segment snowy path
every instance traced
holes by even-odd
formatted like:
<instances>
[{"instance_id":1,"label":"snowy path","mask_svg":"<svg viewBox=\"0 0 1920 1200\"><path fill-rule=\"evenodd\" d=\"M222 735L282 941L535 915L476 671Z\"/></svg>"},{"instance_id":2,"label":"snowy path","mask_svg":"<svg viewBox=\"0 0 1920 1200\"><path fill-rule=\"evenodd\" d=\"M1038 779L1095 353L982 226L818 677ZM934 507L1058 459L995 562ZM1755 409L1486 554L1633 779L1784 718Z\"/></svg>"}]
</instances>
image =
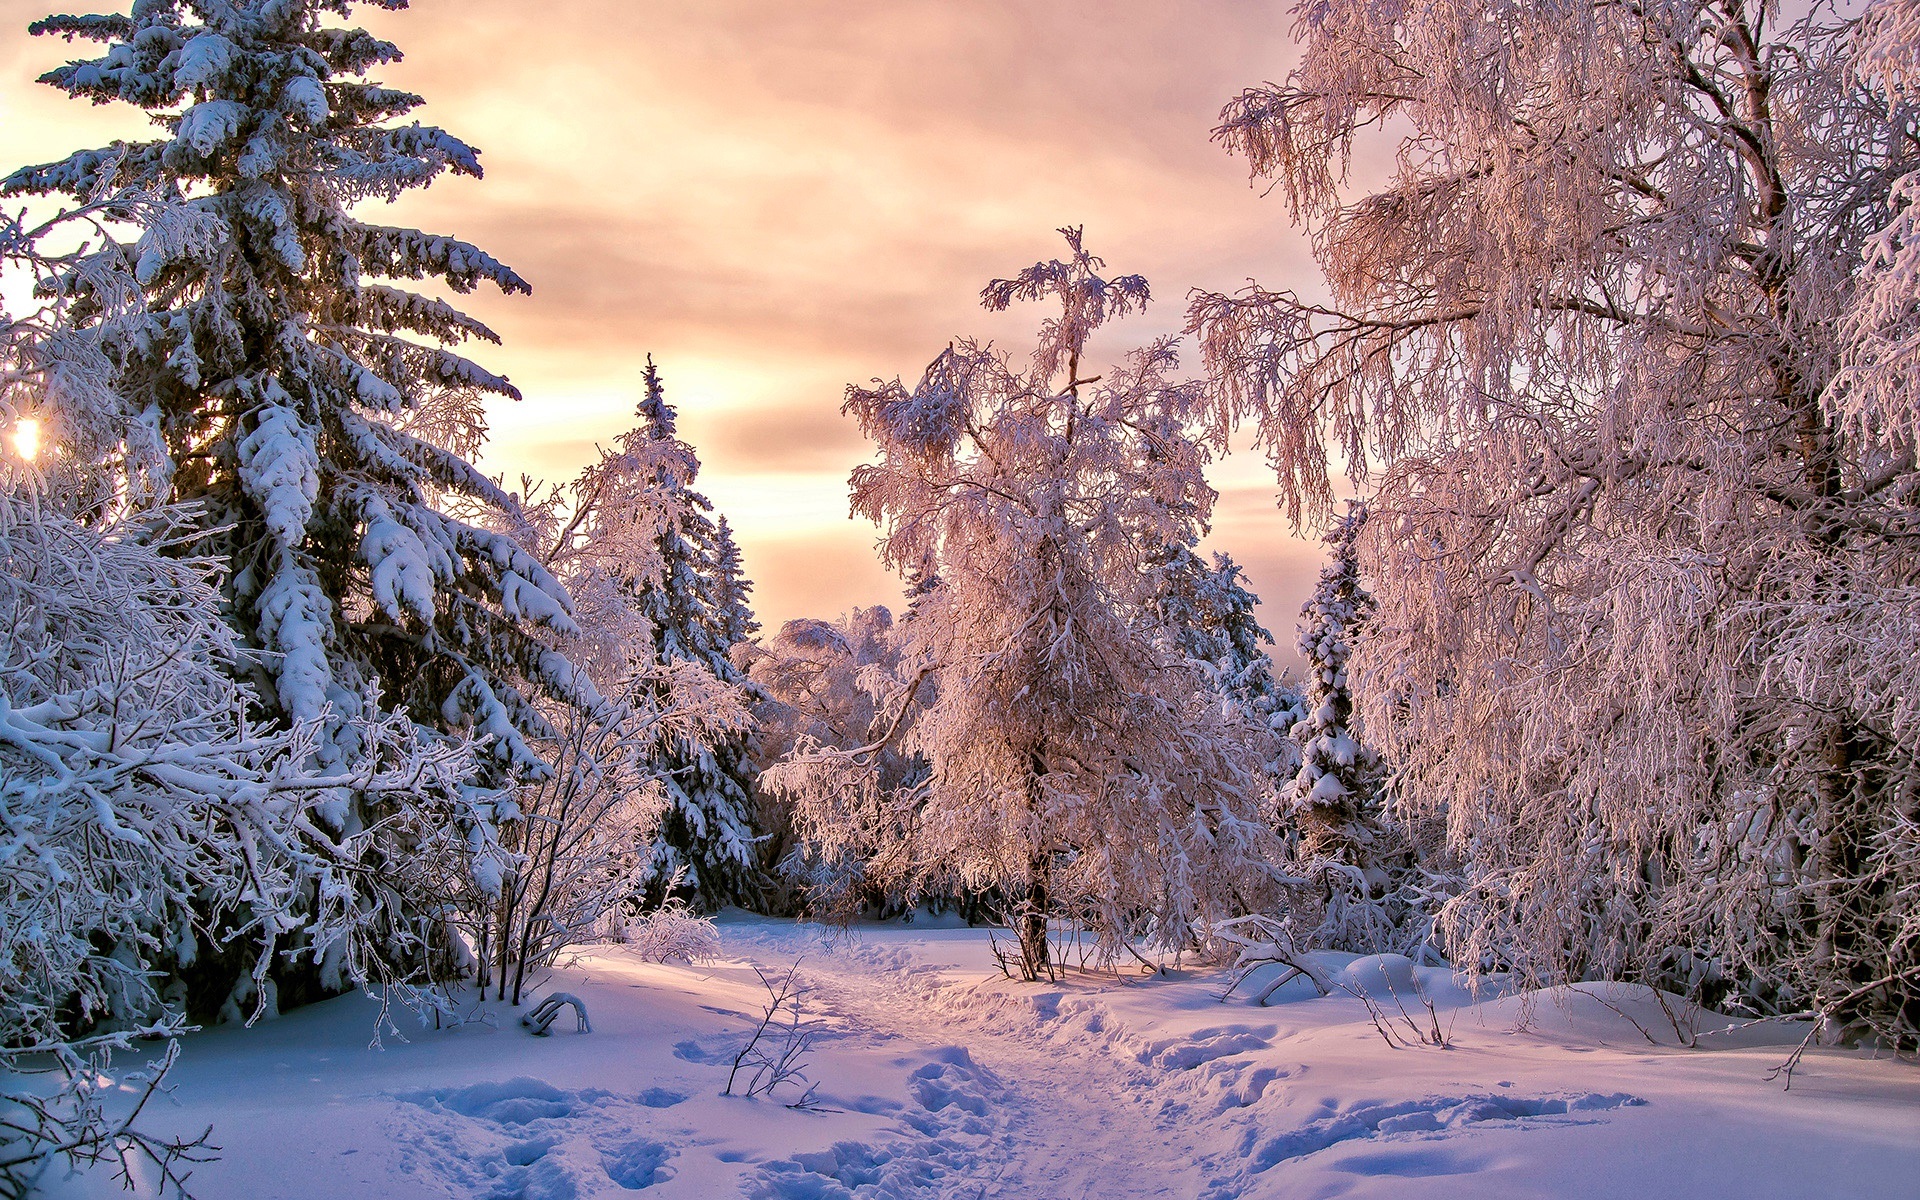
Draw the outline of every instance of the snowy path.
<instances>
[{"instance_id":1,"label":"snowy path","mask_svg":"<svg viewBox=\"0 0 1920 1200\"><path fill-rule=\"evenodd\" d=\"M917 1048L929 1061L911 1071L909 1089L916 1108L902 1117L896 1143L880 1148L843 1143L831 1153L774 1164L764 1175L758 1195L781 1198L829 1195L829 1181L846 1185L846 1164L871 1161L876 1150L889 1156L886 1167L861 1180L882 1195L974 1198L1045 1196L1066 1200L1128 1200L1133 1197L1198 1196L1207 1191L1197 1161L1201 1154L1191 1134L1144 1088L1141 1072L1124 1072L1104 1054L1078 1054L1049 1043L1035 1026L940 1005L938 973L905 952L838 946L827 952L822 967L803 971L822 1010L865 1036ZM1062 992L1041 986L1030 999L1036 1019L1057 1014ZM771 967L790 946L771 938L762 952Z\"/></svg>"},{"instance_id":2,"label":"snowy path","mask_svg":"<svg viewBox=\"0 0 1920 1200\"><path fill-rule=\"evenodd\" d=\"M1442 1004L1474 1015L1454 1027L1454 1049L1388 1048L1353 998L1318 999L1297 984L1273 1008L1220 1003L1217 973L1128 983L1086 977L1051 985L1016 985L995 977L976 932L883 930L827 947L797 944L791 930L729 930L735 950L782 968L800 954L819 1006L854 1037L896 1046L895 1063L910 1071L909 1106L883 1134L764 1164L745 1189L759 1200L859 1197L1120 1200L1137 1197L1274 1198L1389 1196L1832 1196L1835 1183L1816 1148L1829 1144L1849 1161L1852 1195L1909 1200L1920 1149L1920 1082L1909 1067L1830 1059L1859 1073L1803 1085L1822 1094L1787 1095L1762 1079L1778 1047L1683 1052L1646 1045L1621 996L1569 996L1567 1009L1524 1010L1541 1034L1516 1034L1517 1000L1476 1007L1435 972L1425 979ZM1354 983L1388 995L1381 968L1362 960L1349 969Z\"/></svg>"},{"instance_id":3,"label":"snowy path","mask_svg":"<svg viewBox=\"0 0 1920 1200\"><path fill-rule=\"evenodd\" d=\"M921 941L887 948L856 943L814 948L818 961L805 972L821 1010L858 1036L894 1041L927 1060L912 1070L909 1090L915 1105L886 1137L769 1164L747 1194L769 1200L848 1196L1039 1197L1078 1200L1292 1194L1295 1161L1350 1143L1379 1146L1355 1168L1374 1178L1443 1178L1477 1169L1481 1162L1468 1127L1487 1124L1512 1132L1534 1122L1563 1129L1602 1122L1610 1112L1643 1104L1634 1094L1552 1090L1529 1095L1457 1086L1410 1097L1287 1095L1309 1075L1305 1063L1274 1060L1273 1043L1285 1037L1271 1010L1216 1005L1217 978L1121 984L1098 976L1055 985L1013 985L983 973L921 961L931 945ZM771 967L792 960L791 936L775 935L748 951ZM1161 1022L1151 1007L1168 1002L1190 1019ZM1123 1017L1129 999L1149 1008Z\"/></svg>"}]
</instances>

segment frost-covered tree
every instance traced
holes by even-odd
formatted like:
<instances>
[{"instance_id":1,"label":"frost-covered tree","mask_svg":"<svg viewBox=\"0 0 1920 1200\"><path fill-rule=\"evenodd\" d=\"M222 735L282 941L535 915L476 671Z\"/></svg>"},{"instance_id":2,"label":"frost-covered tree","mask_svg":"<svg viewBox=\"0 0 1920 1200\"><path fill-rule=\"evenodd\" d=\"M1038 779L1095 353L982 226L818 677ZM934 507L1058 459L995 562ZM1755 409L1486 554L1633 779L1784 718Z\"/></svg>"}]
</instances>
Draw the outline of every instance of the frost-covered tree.
<instances>
[{"instance_id":1,"label":"frost-covered tree","mask_svg":"<svg viewBox=\"0 0 1920 1200\"><path fill-rule=\"evenodd\" d=\"M1920 278L1920 168L1909 162L1904 173L1892 182L1887 199L1889 221L1866 241L1864 270L1846 309L1844 362L1834 392L1847 419L1911 449L1920 439L1920 312L1914 304L1915 280ZM1913 0L1885 0L1868 8L1853 35L1852 68L1856 80L1893 107L1920 104L1920 4Z\"/></svg>"},{"instance_id":2,"label":"frost-covered tree","mask_svg":"<svg viewBox=\"0 0 1920 1200\"><path fill-rule=\"evenodd\" d=\"M745 576L741 555L726 516L720 515L716 521L713 574L714 584L713 598L719 643L729 648L748 642L761 628L753 614L749 600L754 584Z\"/></svg>"},{"instance_id":3,"label":"frost-covered tree","mask_svg":"<svg viewBox=\"0 0 1920 1200\"><path fill-rule=\"evenodd\" d=\"M252 967L239 986L223 990L222 1019L250 1020L278 1010L277 986L269 971L285 952L334 963L347 980L418 1001L424 977L395 977L394 965L421 962L442 937L427 880L495 849L437 835L469 815L473 796L471 746L420 737L413 723L379 712L353 729L362 752L345 772L307 770L318 728L261 727L247 717L253 700L231 669L243 652L220 617L219 564L193 554L192 514L164 508L104 525L57 513L52 501L13 492L0 505L0 699L7 729L0 741L0 1072L56 1070L63 1086L10 1085L0 1099L0 1194L11 1195L59 1157L75 1165L146 1154L164 1175L189 1145L158 1142L103 1107L116 1089L110 1059L142 1038L171 1037L184 1030L192 998L179 976L207 946L248 945ZM403 870L382 862L384 846L369 836L337 838L326 829L327 812L340 793L407 797L407 814L393 833L409 843L411 858ZM377 871L381 886L370 894L351 881Z\"/></svg>"},{"instance_id":4,"label":"frost-covered tree","mask_svg":"<svg viewBox=\"0 0 1920 1200\"><path fill-rule=\"evenodd\" d=\"M492 794L474 787L471 743L423 736L412 721L372 708L351 730L358 752L347 767L313 770L318 724L263 726L241 669L251 656L222 618L225 563L205 555L201 513L162 504L171 472L155 423L121 392L111 347L154 332L134 271L149 254L214 258L226 241L221 218L144 187L115 187L36 226L14 213L0 219L0 262L13 297L38 291L42 307L0 319L0 588L0 709L6 713L0 747L0 1076L0 1195L25 1195L49 1169L109 1162L130 1182L145 1158L163 1189L212 1152L204 1140L166 1140L144 1132L138 1119L178 1053L174 1043L140 1077L114 1071L112 1055L181 1031L192 1008L236 1020L273 1015L279 996L269 969L291 955L397 998L433 1004L419 989L442 933L433 875L495 853L478 812ZM340 837L325 827L342 794L404 798L383 832ZM213 976L213 993L194 996L180 975L197 957L244 945L251 970ZM395 843L408 846L403 865L389 859ZM351 884L378 872L377 889ZM82 249L49 254L48 241ZM131 1107L107 1106L130 1089ZM25 1077L54 1072L53 1085Z\"/></svg>"},{"instance_id":5,"label":"frost-covered tree","mask_svg":"<svg viewBox=\"0 0 1920 1200\"><path fill-rule=\"evenodd\" d=\"M740 685L744 679L729 657L736 633L755 627L745 599L751 585L741 576L738 554L729 534L723 544L708 498L693 489L699 464L691 448L677 438L676 412L667 400L659 372L649 357L644 377L645 392L638 408L640 437L681 448L685 469L678 475L659 479L671 517L661 525L656 544L657 573L630 578L635 608L650 628L653 661L663 668L690 663L727 685ZM707 910L747 900L756 888L752 801L753 773L744 736L671 741L660 748L654 763L668 798L653 845L646 897L651 907L675 893Z\"/></svg>"},{"instance_id":6,"label":"frost-covered tree","mask_svg":"<svg viewBox=\"0 0 1920 1200\"><path fill-rule=\"evenodd\" d=\"M879 605L855 609L835 622L804 618L786 622L774 638L747 644L740 657L758 693L752 749L762 771L814 746L850 752L883 736L880 723L893 715L886 702L901 690L902 640L891 610ZM841 920L899 908L909 897L885 891L867 869L879 848L872 840L836 839L830 849L795 827L795 798L770 784L756 790L756 826L765 838L760 861L776 885L789 891L792 899L774 908L802 908L824 919ZM892 793L925 777L925 762L894 744L873 751L870 766L877 794Z\"/></svg>"},{"instance_id":7,"label":"frost-covered tree","mask_svg":"<svg viewBox=\"0 0 1920 1200\"><path fill-rule=\"evenodd\" d=\"M862 838L879 848L869 867L906 891L997 888L1016 903L1007 915L1019 939L1019 970L1029 979L1052 970L1047 927L1056 916L1085 923L1110 955L1135 935L1172 949L1188 944L1200 926L1262 888L1261 858L1270 845L1260 784L1244 750L1245 723L1199 699L1205 685L1146 618L1159 579L1149 560L1168 545L1194 543L1215 498L1201 474L1209 453L1188 431L1205 392L1178 378L1174 341L1159 339L1099 375L1086 374L1088 341L1098 327L1147 303L1148 285L1139 275L1110 276L1068 228L1069 255L988 284L982 302L995 311L1023 299L1058 305L1024 363L966 339L941 352L912 390L896 381L849 389L846 406L878 446L879 460L853 473L853 508L883 527L883 559L897 570L940 581L919 597L905 632L903 687L889 699L874 747L800 757L779 771L811 839ZM911 789L884 795L861 769L868 751L898 735L904 748L925 758L929 777Z\"/></svg>"},{"instance_id":8,"label":"frost-covered tree","mask_svg":"<svg viewBox=\"0 0 1920 1200\"><path fill-rule=\"evenodd\" d=\"M149 239L132 264L143 320L95 328L111 307L88 293L97 272L83 263L72 272L76 322L95 333L134 418L128 429L152 431L153 477L168 479L170 499L193 504L210 535L203 549L227 564L224 607L249 651L243 661L269 716L314 727L317 766L343 771L367 750L356 730L394 711L429 729L482 738L492 784L549 771L529 742L556 732L534 704L540 695L591 708L592 686L531 629L572 630L565 590L510 537L447 515L445 498L505 512L514 500L430 434L444 414L471 411L477 394L516 395L509 383L449 349L465 339L496 340L491 331L444 301L405 289L404 281L431 279L459 293L484 283L523 293L527 283L482 250L456 239L367 223L354 214L362 201L387 200L449 172L478 176L477 153L440 129L398 121L422 100L366 80L367 71L400 57L396 47L335 20L351 15L353 0L140 0L129 15L58 16L34 24L34 32L105 43L104 54L52 70L44 81L91 102L124 101L153 113L163 135L16 171L4 184L8 195L62 195L82 202L129 187L167 198L220 229L219 245ZM315 829L332 839L405 825L405 798L341 792ZM294 989L339 986L342 975L331 965ZM388 849L391 870L404 871L411 849L397 842ZM353 878L374 893L385 885L377 870ZM487 829L448 831L488 845Z\"/></svg>"},{"instance_id":9,"label":"frost-covered tree","mask_svg":"<svg viewBox=\"0 0 1920 1200\"><path fill-rule=\"evenodd\" d=\"M555 769L513 789L514 818L502 826L501 845L516 856L510 869L488 893L477 888L465 907L482 985L517 1003L530 973L549 965L568 946L623 926L635 899L654 880L653 849L678 762L701 750L723 753L747 734L745 703L752 693L731 671L722 677L706 659L661 656L654 618L676 532L700 513L701 498L689 486L699 465L690 446L659 431L670 420L652 373L639 424L619 437L565 487L526 482L510 533L564 584L573 598L578 634L543 634L588 674L603 703L590 710L547 700L543 706L558 734L533 744Z\"/></svg>"},{"instance_id":10,"label":"frost-covered tree","mask_svg":"<svg viewBox=\"0 0 1920 1200\"><path fill-rule=\"evenodd\" d=\"M1302 854L1333 856L1366 870L1373 868L1381 815L1381 765L1377 755L1360 737L1347 671L1356 632L1375 604L1361 583L1355 542L1366 519L1365 506L1350 505L1348 513L1336 521L1325 537L1331 557L1300 617L1299 650L1306 663L1305 713L1289 733L1299 749L1300 766L1279 795L1283 818L1296 829Z\"/></svg>"},{"instance_id":11,"label":"frost-covered tree","mask_svg":"<svg viewBox=\"0 0 1920 1200\"><path fill-rule=\"evenodd\" d=\"M1228 416L1256 414L1295 516L1327 512L1331 463L1383 464L1361 550L1380 605L1350 667L1372 739L1395 765L1402 797L1450 818L1452 846L1469 860L1467 886L1442 915L1459 959L1541 980L1631 977L1766 1011L1815 1010L1911 1047L1920 1036L1920 869L1913 812L1920 633L1912 536L1920 524L1908 361L1916 278L1904 262L1918 131L1909 96L1913 8L1879 3L1855 21L1818 6L1801 19L1764 0L1694 0L1660 4L1330 1L1296 8L1303 58L1283 83L1248 90L1227 107L1220 133L1310 226L1331 293L1325 302L1260 288L1199 298L1190 313ZM1393 170L1370 190L1344 186L1361 153Z\"/></svg>"}]
</instances>

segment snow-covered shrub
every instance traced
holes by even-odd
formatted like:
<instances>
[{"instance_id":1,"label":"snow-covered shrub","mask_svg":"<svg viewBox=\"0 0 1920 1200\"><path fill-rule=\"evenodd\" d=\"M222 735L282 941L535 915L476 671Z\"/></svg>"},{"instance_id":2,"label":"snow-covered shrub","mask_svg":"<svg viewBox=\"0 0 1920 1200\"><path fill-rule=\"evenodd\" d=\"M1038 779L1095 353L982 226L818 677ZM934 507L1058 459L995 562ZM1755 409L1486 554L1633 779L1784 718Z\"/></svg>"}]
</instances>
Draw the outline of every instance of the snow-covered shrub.
<instances>
[{"instance_id":1,"label":"snow-covered shrub","mask_svg":"<svg viewBox=\"0 0 1920 1200\"><path fill-rule=\"evenodd\" d=\"M226 670L236 648L218 614L215 564L174 553L179 515L162 511L127 525L97 529L48 511L53 502L16 491L0 500L0 1069L21 1070L45 1054L62 1083L33 1104L34 1082L10 1083L0 1105L0 1178L22 1191L56 1150L71 1162L94 1161L143 1144L104 1115L112 1052L130 1050L136 1036L173 1036L186 1024L181 1004L163 1005L149 959L193 957L205 919L193 904L202 895L233 915L231 934L274 939L304 875L289 841L298 807L267 786L295 748L287 733L255 730L244 719L245 698Z\"/></svg>"},{"instance_id":2,"label":"snow-covered shrub","mask_svg":"<svg viewBox=\"0 0 1920 1200\"><path fill-rule=\"evenodd\" d=\"M498 995L517 1004L529 974L551 964L564 949L592 938L594 930L635 907L651 874L649 854L666 802L656 757L662 744L693 745L738 734L746 722L740 689L692 663L683 661L642 668L593 713L555 712L561 735L536 744L554 765L550 776L513 789L509 809L498 814L501 847L511 858L490 893L471 896L468 907L480 953L480 986L496 983Z\"/></svg>"},{"instance_id":3,"label":"snow-covered shrub","mask_svg":"<svg viewBox=\"0 0 1920 1200\"><path fill-rule=\"evenodd\" d=\"M664 963L677 960L691 965L711 961L719 956L721 949L720 933L711 918L695 913L685 901L674 898L628 922L621 931L620 939L646 961Z\"/></svg>"},{"instance_id":4,"label":"snow-covered shrub","mask_svg":"<svg viewBox=\"0 0 1920 1200\"><path fill-rule=\"evenodd\" d=\"M358 723L353 732L364 753L347 772L307 770L315 730L261 727L247 716L253 697L233 676L247 655L219 614L220 564L195 554L197 521L175 509L156 509L96 526L63 514L29 482L0 495L0 1067L15 1071L45 1060L66 1082L38 1103L34 1086L8 1087L10 1111L32 1109L26 1122L0 1131L0 1157L11 1180L38 1171L52 1147L75 1159L157 1144L105 1117L97 1102L111 1091L108 1058L138 1037L171 1036L185 1028L187 996L178 975L201 955L239 951L247 967L225 1005L239 1019L273 1012L271 968L295 954L352 982L393 985L407 999L417 977L396 973L386 948L424 952L432 932L409 919L426 900L405 872L388 872L378 897L358 896L346 881L381 861L406 823L335 839L321 825L341 791L407 799L405 812L435 812L432 828L463 821L472 756L464 743L417 740L410 722ZM449 856L415 839L408 859L422 871Z\"/></svg>"}]
</instances>

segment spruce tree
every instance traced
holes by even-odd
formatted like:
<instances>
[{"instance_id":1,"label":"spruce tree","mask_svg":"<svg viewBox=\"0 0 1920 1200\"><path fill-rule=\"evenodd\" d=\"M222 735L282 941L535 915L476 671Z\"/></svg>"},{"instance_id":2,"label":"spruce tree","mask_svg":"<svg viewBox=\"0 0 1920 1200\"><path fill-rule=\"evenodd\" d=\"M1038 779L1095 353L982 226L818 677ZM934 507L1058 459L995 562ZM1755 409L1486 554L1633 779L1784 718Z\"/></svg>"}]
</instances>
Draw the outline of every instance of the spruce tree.
<instances>
[{"instance_id":1,"label":"spruce tree","mask_svg":"<svg viewBox=\"0 0 1920 1200\"><path fill-rule=\"evenodd\" d=\"M1286 679L1276 676L1266 647L1274 644L1272 634L1259 624L1255 614L1260 598L1246 586L1240 567L1225 553L1215 552L1210 566L1190 545L1176 544L1165 551L1158 566L1163 580L1153 611L1180 651L1200 667L1211 685L1252 721L1276 733L1277 743L1270 769L1277 778L1290 778L1299 766L1297 751L1288 737L1293 724L1306 715L1304 698Z\"/></svg>"},{"instance_id":2,"label":"spruce tree","mask_svg":"<svg viewBox=\"0 0 1920 1200\"><path fill-rule=\"evenodd\" d=\"M1282 815L1296 823L1300 846L1308 854L1324 854L1359 867L1372 867L1379 826L1381 769L1378 756L1359 739L1347 671L1354 633L1373 607L1372 597L1361 585L1354 543L1367 517L1365 506L1350 503L1348 514L1336 521L1324 538L1332 553L1313 596L1303 608L1298 648L1307 661L1307 714L1293 727L1292 736L1300 748L1301 766L1282 794Z\"/></svg>"},{"instance_id":3,"label":"spruce tree","mask_svg":"<svg viewBox=\"0 0 1920 1200\"><path fill-rule=\"evenodd\" d=\"M644 902L653 907L675 894L707 910L748 900L754 892L757 860L751 813L752 770L745 736L731 736L707 745L684 738L669 738L653 764L664 781L668 803L652 847L650 880ZM658 535L658 574L636 582L636 603L651 627L656 663L691 662L731 685L745 682L728 653L739 636L758 628L745 601L751 585L741 572L738 550L713 517L710 501L692 488L699 462L688 447L684 476L661 482L677 491L667 506L675 515ZM649 357L644 375L646 391L637 411L646 435L656 440L676 440L677 420L654 362Z\"/></svg>"},{"instance_id":4,"label":"spruce tree","mask_svg":"<svg viewBox=\"0 0 1920 1200\"><path fill-rule=\"evenodd\" d=\"M426 731L474 733L485 746L482 783L501 785L548 770L530 743L554 732L532 704L538 695L591 707L593 691L532 627L572 632L566 591L512 539L448 514L445 498L475 513L509 514L516 503L441 440L411 434L477 411L481 395L518 396L512 385L449 348L496 334L451 305L396 284L428 278L462 294L483 283L524 294L529 284L481 249L453 238L363 222L356 208L452 174L481 175L477 151L439 129L398 120L424 101L365 79L368 71L401 57L394 45L332 20L351 16L355 0L137 0L129 15L53 16L31 30L106 44L103 56L53 69L42 80L91 102L124 101L151 112L164 137L82 152L8 177L5 194L89 198L131 188L170 197L226 231L217 246L145 241L134 271L150 320L102 332L120 392L163 439L172 500L197 504L209 550L229 565L225 599L268 717L315 728L317 765L343 770L362 753L355 723L381 711L406 713ZM320 842L391 827L396 804L345 788L314 835ZM492 844L489 793L475 790L465 811L437 815L449 834L478 848ZM406 868L411 844L394 843L374 870L352 875L371 905ZM392 943L398 970L432 938L424 915L397 913ZM325 964L312 984L340 987L338 964ZM84 296L90 275L82 268L69 283Z\"/></svg>"},{"instance_id":5,"label":"spruce tree","mask_svg":"<svg viewBox=\"0 0 1920 1200\"><path fill-rule=\"evenodd\" d=\"M745 576L741 556L726 517L722 515L717 518L715 545L715 609L719 635L723 645L729 648L752 638L761 628L754 616L748 601L754 584Z\"/></svg>"}]
</instances>

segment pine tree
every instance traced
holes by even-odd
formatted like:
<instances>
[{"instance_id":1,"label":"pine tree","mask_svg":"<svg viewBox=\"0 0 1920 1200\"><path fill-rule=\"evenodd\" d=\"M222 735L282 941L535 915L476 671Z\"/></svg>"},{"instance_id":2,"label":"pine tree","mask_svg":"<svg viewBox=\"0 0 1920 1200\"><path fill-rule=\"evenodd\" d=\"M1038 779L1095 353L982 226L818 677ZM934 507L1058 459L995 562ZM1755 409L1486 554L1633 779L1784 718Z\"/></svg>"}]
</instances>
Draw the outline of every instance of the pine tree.
<instances>
[{"instance_id":1,"label":"pine tree","mask_svg":"<svg viewBox=\"0 0 1920 1200\"><path fill-rule=\"evenodd\" d=\"M1313 596L1303 608L1298 648L1307 661L1307 713L1290 731L1302 759L1298 771L1282 793L1282 814L1297 824L1301 849L1308 854L1326 854L1362 868L1372 868L1379 828L1381 769L1378 756L1359 739L1347 670L1354 634L1374 604L1360 582L1354 543L1367 517L1365 506L1350 504L1348 514L1336 521L1325 538L1332 554Z\"/></svg>"},{"instance_id":2,"label":"pine tree","mask_svg":"<svg viewBox=\"0 0 1920 1200\"><path fill-rule=\"evenodd\" d=\"M756 887L751 792L754 774L743 735L707 743L671 738L654 764L666 787L667 805L653 845L646 903L656 905L675 893L708 910L748 900ZM661 530L658 541L658 574L637 582L637 608L650 624L656 663L692 662L729 685L745 682L728 655L739 634L758 628L745 601L751 586L741 572L737 548L712 517L710 501L692 488L699 464L688 447L686 473L668 484L676 491L668 506L675 515ZM637 409L645 435L657 441L676 441L676 413L667 400L658 370L649 357L644 375L646 392Z\"/></svg>"},{"instance_id":3,"label":"pine tree","mask_svg":"<svg viewBox=\"0 0 1920 1200\"><path fill-rule=\"evenodd\" d=\"M381 712L402 712L430 731L470 731L486 744L486 781L501 784L547 770L528 742L554 732L531 703L540 694L591 707L593 688L531 631L534 625L571 633L566 591L510 538L450 516L436 496L500 514L516 502L443 443L409 433L476 410L479 395L518 396L512 385L448 348L465 340L498 341L491 330L447 304L385 281L433 279L462 294L483 283L524 294L529 284L482 250L456 239L360 221L353 207L426 185L447 172L479 177L478 153L438 128L396 122L423 100L364 79L367 71L401 57L394 45L328 20L351 15L354 0L138 0L130 15L58 16L34 24L33 32L106 43L104 56L56 68L42 79L80 99L127 102L153 113L165 137L84 152L9 176L6 194L87 198L127 187L167 196L217 222L227 236L215 249L158 241L145 245L133 272L149 309L146 322L102 334L121 392L160 435L173 500L197 502L213 554L230 566L225 597L269 716L317 726L316 762L339 768L364 751L355 724ZM327 838L360 834L407 802L344 791L325 821ZM490 843L487 793L458 822L477 846ZM377 893L381 870L404 871L409 848L394 844L376 869L353 876ZM327 989L343 982L332 962L312 981ZM84 299L90 274L81 266L68 282Z\"/></svg>"},{"instance_id":4,"label":"pine tree","mask_svg":"<svg viewBox=\"0 0 1920 1200\"><path fill-rule=\"evenodd\" d=\"M1255 613L1260 598L1245 586L1240 567L1227 554L1215 552L1211 567L1187 544L1175 544L1160 557L1162 582L1153 606L1155 617L1190 661L1198 665L1212 687L1247 718L1273 734L1267 769L1276 786L1292 777L1300 766L1298 749L1289 736L1293 725L1306 715L1305 697L1283 677L1276 677L1267 647L1273 644L1273 636L1258 623Z\"/></svg>"},{"instance_id":5,"label":"pine tree","mask_svg":"<svg viewBox=\"0 0 1920 1200\"><path fill-rule=\"evenodd\" d=\"M744 574L741 556L726 517L722 514L717 521L715 544L715 608L719 638L728 649L752 638L762 628L754 617L748 599L754 585Z\"/></svg>"}]
</instances>

